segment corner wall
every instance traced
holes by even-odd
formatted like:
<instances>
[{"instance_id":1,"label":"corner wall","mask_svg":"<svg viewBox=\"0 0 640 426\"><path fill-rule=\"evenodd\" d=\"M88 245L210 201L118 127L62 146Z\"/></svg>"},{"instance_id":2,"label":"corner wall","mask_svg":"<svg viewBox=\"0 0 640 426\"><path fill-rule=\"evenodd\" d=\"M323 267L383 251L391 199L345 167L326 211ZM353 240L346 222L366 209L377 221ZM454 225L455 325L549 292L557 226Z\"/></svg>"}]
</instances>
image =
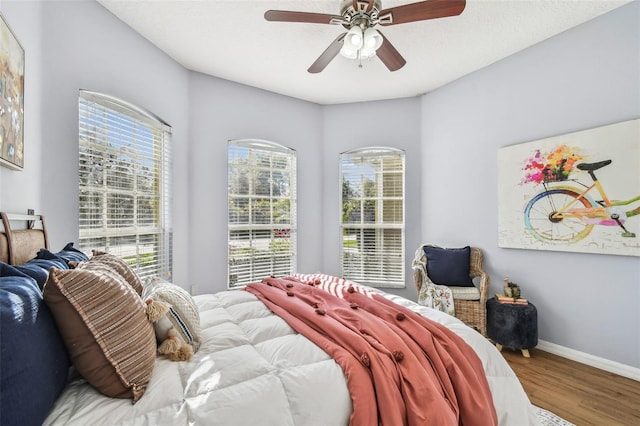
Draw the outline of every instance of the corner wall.
<instances>
[{"instance_id":1,"label":"corner wall","mask_svg":"<svg viewBox=\"0 0 640 426\"><path fill-rule=\"evenodd\" d=\"M323 244L321 223L324 212L322 207L323 161L321 154L323 135L319 117L321 112L320 106L315 104L198 73L191 73L189 93L190 114L189 169L182 171L189 176L191 196L188 215L190 231L189 240L189 261L190 278L189 285L194 286L194 293L210 293L226 290L228 217L227 212L227 144L229 140L252 138L269 140L296 150L297 161L298 271L316 271L320 264Z\"/></svg>"},{"instance_id":2,"label":"corner wall","mask_svg":"<svg viewBox=\"0 0 640 426\"><path fill-rule=\"evenodd\" d=\"M57 250L69 241L78 241L78 90L85 89L110 94L152 111L172 126L174 149L173 166L176 171L173 184L174 196L174 274L187 282L188 224L188 185L186 173L179 172L188 169L186 146L188 142L188 72L182 67L93 0L65 1L32 1L4 0L1 5L2 12L25 49L25 171L12 171L0 166L1 209L10 212L25 212L28 207L46 216L52 249Z\"/></svg>"},{"instance_id":3,"label":"corner wall","mask_svg":"<svg viewBox=\"0 0 640 426\"><path fill-rule=\"evenodd\" d=\"M477 245L485 251L485 263L492 280L490 295L500 291L503 277L509 277L521 285L525 296L537 306L540 339L640 369L640 261L638 257L510 249L498 248L497 209L497 151L501 147L624 121L640 117L640 2L634 2L521 52L424 96L421 103L423 172L421 218L423 239L447 246ZM638 179L638 171L631 171L628 177ZM636 220L633 226L640 236L640 224Z\"/></svg>"}]
</instances>

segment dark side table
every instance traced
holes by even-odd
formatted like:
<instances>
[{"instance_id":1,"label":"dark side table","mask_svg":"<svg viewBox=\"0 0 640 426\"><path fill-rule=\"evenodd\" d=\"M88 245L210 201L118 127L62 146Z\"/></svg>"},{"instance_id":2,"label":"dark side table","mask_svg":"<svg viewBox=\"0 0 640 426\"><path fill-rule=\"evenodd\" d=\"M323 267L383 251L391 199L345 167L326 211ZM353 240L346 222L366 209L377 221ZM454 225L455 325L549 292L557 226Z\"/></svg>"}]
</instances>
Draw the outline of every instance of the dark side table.
<instances>
[{"instance_id":1,"label":"dark side table","mask_svg":"<svg viewBox=\"0 0 640 426\"><path fill-rule=\"evenodd\" d=\"M487 336L496 343L496 347L501 351L503 346L509 348L521 350L524 357L530 357L528 349L535 347L538 342L537 311L536 307L531 303L523 304L501 303L494 298L490 298L486 303L487 311Z\"/></svg>"}]
</instances>

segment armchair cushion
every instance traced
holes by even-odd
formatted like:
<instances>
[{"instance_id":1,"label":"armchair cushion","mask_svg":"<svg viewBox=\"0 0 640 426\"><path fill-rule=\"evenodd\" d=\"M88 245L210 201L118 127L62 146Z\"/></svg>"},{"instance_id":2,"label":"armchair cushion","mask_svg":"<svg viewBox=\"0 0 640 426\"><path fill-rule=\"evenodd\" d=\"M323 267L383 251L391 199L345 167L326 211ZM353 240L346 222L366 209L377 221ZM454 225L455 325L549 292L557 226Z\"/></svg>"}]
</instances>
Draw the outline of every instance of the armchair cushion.
<instances>
[{"instance_id":1,"label":"armchair cushion","mask_svg":"<svg viewBox=\"0 0 640 426\"><path fill-rule=\"evenodd\" d=\"M442 285L462 287L475 287L470 276L470 247L468 246L461 248L443 248L435 246L424 245L424 251L427 259L426 264L426 269L429 279L436 284Z\"/></svg>"},{"instance_id":2,"label":"armchair cushion","mask_svg":"<svg viewBox=\"0 0 640 426\"><path fill-rule=\"evenodd\" d=\"M452 293L453 299L459 300L478 301L481 299L481 294L478 288L474 286L472 287L464 286L460 287L454 286L449 287Z\"/></svg>"}]
</instances>

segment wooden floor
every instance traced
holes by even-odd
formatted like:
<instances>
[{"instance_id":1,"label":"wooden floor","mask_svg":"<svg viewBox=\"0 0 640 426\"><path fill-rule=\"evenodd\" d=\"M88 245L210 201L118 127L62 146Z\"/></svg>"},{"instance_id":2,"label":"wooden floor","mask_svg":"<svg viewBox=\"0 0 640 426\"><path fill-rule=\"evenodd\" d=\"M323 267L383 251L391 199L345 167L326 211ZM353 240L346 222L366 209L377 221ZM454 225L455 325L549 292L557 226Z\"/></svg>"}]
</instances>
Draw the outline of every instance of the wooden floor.
<instances>
[{"instance_id":1,"label":"wooden floor","mask_svg":"<svg viewBox=\"0 0 640 426\"><path fill-rule=\"evenodd\" d=\"M520 380L531 401L535 405L548 410L565 419L579 426L589 426L640 425L640 382L582 364L550 353L535 349L530 350L531 358L524 358L520 352L504 348L502 353Z\"/></svg>"}]
</instances>

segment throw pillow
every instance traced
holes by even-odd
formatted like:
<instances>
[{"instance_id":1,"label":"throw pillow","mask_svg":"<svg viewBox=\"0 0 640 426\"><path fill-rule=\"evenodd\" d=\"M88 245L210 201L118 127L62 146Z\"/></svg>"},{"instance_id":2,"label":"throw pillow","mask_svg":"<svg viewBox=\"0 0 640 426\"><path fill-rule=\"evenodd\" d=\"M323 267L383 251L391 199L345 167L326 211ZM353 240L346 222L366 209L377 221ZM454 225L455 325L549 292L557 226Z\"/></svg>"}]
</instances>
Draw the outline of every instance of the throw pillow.
<instances>
[{"instance_id":1,"label":"throw pillow","mask_svg":"<svg viewBox=\"0 0 640 426\"><path fill-rule=\"evenodd\" d=\"M369 289L347 279L326 274L318 273L310 274L296 273L292 275L292 277L304 283L310 284L316 287L324 290L340 298L344 298L344 292L352 292L354 291L367 296L370 297L372 293Z\"/></svg>"},{"instance_id":2,"label":"throw pillow","mask_svg":"<svg viewBox=\"0 0 640 426\"><path fill-rule=\"evenodd\" d=\"M91 263L101 263L109 267L123 277L140 296L142 294L143 286L141 281L135 272L120 258L114 255L94 250L93 253L93 257L88 261Z\"/></svg>"},{"instance_id":3,"label":"throw pillow","mask_svg":"<svg viewBox=\"0 0 640 426\"><path fill-rule=\"evenodd\" d=\"M61 259L41 259L35 258L20 266L15 266L15 268L35 279L40 289L42 289L48 278L49 271L52 266L58 269L68 269L67 263Z\"/></svg>"},{"instance_id":4,"label":"throw pillow","mask_svg":"<svg viewBox=\"0 0 640 426\"><path fill-rule=\"evenodd\" d=\"M189 360L198 349L200 344L200 320L198 308L191 295L181 287L158 278L155 278L146 283L142 296L145 301L149 318L154 324L154 328L159 345L158 352L166 356L173 361L180 361Z\"/></svg>"},{"instance_id":5,"label":"throw pillow","mask_svg":"<svg viewBox=\"0 0 640 426\"><path fill-rule=\"evenodd\" d=\"M424 246L424 251L427 259L426 264L427 274L433 283L441 285L452 286L474 286L470 276L470 247L468 246L461 248L443 248L435 246Z\"/></svg>"},{"instance_id":6,"label":"throw pillow","mask_svg":"<svg viewBox=\"0 0 640 426\"><path fill-rule=\"evenodd\" d=\"M64 343L49 309L44 302L41 292L34 280L11 266L0 262L0 366L0 415L2 424L13 425L38 425L42 424L66 384L70 363Z\"/></svg>"},{"instance_id":7,"label":"throw pillow","mask_svg":"<svg viewBox=\"0 0 640 426\"><path fill-rule=\"evenodd\" d=\"M83 252L73 247L73 242L69 242L63 249L56 253L52 253L52 252L46 249L41 249L37 254L36 258L41 259L63 259L70 267L74 267L73 262L79 262L88 261L89 257Z\"/></svg>"},{"instance_id":8,"label":"throw pillow","mask_svg":"<svg viewBox=\"0 0 640 426\"><path fill-rule=\"evenodd\" d=\"M52 269L44 289L44 298L53 313L74 365L80 374L101 393L113 398L132 398L134 403L142 396L151 376L155 363L156 342L153 327L146 315L144 303L125 279L113 270L100 263L83 262L76 269L64 270Z\"/></svg>"}]
</instances>

